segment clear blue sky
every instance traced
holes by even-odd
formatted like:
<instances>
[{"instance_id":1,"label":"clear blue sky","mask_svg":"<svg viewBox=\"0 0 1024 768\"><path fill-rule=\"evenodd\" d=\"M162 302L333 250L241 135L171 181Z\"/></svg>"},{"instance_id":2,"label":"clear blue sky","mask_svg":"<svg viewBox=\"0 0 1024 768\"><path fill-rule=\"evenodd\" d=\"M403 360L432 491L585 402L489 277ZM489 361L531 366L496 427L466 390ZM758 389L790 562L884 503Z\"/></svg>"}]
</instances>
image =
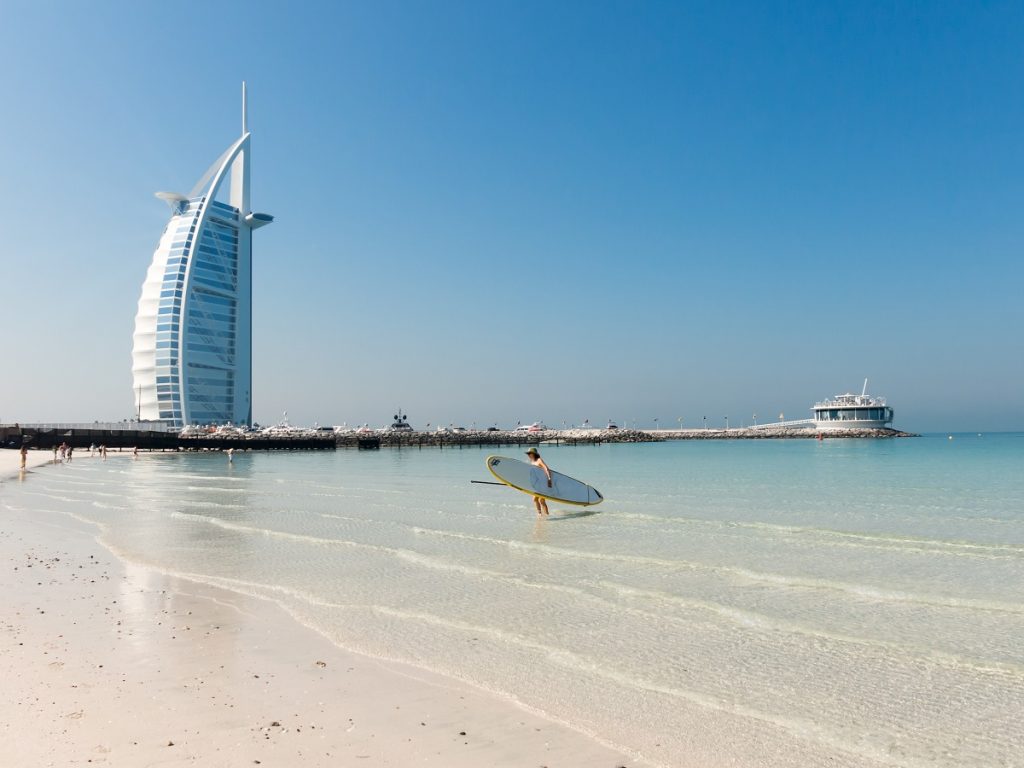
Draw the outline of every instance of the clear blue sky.
<instances>
[{"instance_id":1,"label":"clear blue sky","mask_svg":"<svg viewBox=\"0 0 1024 768\"><path fill-rule=\"evenodd\" d=\"M168 212L155 190L187 190L240 131L239 83L249 81L254 207L277 217L255 236L255 417L269 423L285 410L299 423L385 422L400 405L415 423L616 420L750 423L751 415L805 417L813 400L861 386L863 377L897 409L897 426L915 430L1024 429L1024 46L1024 7L1017 3L424 2L324 3L52 3L3 0L0 6L0 294L3 310L0 417L4 421L121 419L132 414L131 337L138 293Z\"/></svg>"}]
</instances>

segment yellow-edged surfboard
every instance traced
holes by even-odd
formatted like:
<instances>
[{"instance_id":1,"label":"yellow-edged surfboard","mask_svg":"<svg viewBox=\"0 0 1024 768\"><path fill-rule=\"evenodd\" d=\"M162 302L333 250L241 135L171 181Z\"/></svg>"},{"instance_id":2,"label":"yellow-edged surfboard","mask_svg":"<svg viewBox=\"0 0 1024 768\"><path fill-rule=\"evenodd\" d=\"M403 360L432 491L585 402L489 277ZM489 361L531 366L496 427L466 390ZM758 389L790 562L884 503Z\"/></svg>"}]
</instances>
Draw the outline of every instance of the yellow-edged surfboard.
<instances>
[{"instance_id":1,"label":"yellow-edged surfboard","mask_svg":"<svg viewBox=\"0 0 1024 768\"><path fill-rule=\"evenodd\" d=\"M547 487L547 478L542 469L526 462L512 458L492 455L487 457L486 464L492 475L504 484L529 495L541 497L550 501L579 506L593 506L603 501L603 497L595 488L580 481L555 471L551 471L552 487Z\"/></svg>"}]
</instances>

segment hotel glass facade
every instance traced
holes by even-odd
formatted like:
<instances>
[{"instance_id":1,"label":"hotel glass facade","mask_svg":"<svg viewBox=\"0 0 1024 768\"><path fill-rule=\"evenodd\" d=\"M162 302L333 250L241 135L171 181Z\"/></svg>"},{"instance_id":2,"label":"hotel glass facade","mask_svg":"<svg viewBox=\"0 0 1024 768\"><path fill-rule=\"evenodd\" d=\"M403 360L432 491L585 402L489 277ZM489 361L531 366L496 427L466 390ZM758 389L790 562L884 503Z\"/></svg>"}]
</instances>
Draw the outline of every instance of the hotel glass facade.
<instances>
[{"instance_id":1,"label":"hotel glass facade","mask_svg":"<svg viewBox=\"0 0 1024 768\"><path fill-rule=\"evenodd\" d=\"M133 352L133 372L137 414L144 420L160 420L179 427L189 424L251 424L251 232L273 218L249 211L249 132L244 133L208 171L188 196L158 193L173 210L154 255L142 289L135 325Z\"/></svg>"}]
</instances>

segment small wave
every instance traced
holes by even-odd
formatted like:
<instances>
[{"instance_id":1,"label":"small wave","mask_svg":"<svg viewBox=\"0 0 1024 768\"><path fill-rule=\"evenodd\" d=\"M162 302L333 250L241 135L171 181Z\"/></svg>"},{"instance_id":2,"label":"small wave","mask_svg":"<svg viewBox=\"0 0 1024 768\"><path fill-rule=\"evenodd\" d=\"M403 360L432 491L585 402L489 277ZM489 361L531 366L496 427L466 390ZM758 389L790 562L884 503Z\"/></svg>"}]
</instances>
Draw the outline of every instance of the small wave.
<instances>
[{"instance_id":1,"label":"small wave","mask_svg":"<svg viewBox=\"0 0 1024 768\"><path fill-rule=\"evenodd\" d=\"M53 499L66 502L80 502L84 500L80 498L69 497L55 494L50 494L32 491L22 491L27 495Z\"/></svg>"},{"instance_id":2,"label":"small wave","mask_svg":"<svg viewBox=\"0 0 1024 768\"><path fill-rule=\"evenodd\" d=\"M363 524L373 525L396 526L400 525L397 521L379 520L371 518L349 516L332 513L318 513L321 518Z\"/></svg>"},{"instance_id":3,"label":"small wave","mask_svg":"<svg viewBox=\"0 0 1024 768\"><path fill-rule=\"evenodd\" d=\"M485 543L505 547L512 545L515 541L511 539L502 539L476 534L472 534L456 531L442 530L413 525L408 525L408 529L415 534L432 536Z\"/></svg>"},{"instance_id":4,"label":"small wave","mask_svg":"<svg viewBox=\"0 0 1024 768\"><path fill-rule=\"evenodd\" d=\"M236 523L213 516L176 511L170 514L171 518L200 522L224 529L242 533L246 533L304 542L319 545L343 545L376 549L373 545L366 545L351 541L318 537L306 534L300 534Z\"/></svg>"},{"instance_id":5,"label":"small wave","mask_svg":"<svg viewBox=\"0 0 1024 768\"><path fill-rule=\"evenodd\" d=\"M120 510L122 511L127 510L132 508L130 507L110 504L94 500L91 503L92 506L103 509Z\"/></svg>"},{"instance_id":6,"label":"small wave","mask_svg":"<svg viewBox=\"0 0 1024 768\"><path fill-rule=\"evenodd\" d=\"M344 539L319 537L306 534L300 534L230 522L213 516L195 514L175 511L170 514L172 518L201 522L232 531L267 536L322 546L335 546L362 549L392 556L409 563L422 567L479 576L508 577L509 574L466 565L402 548L371 544Z\"/></svg>"},{"instance_id":7,"label":"small wave","mask_svg":"<svg viewBox=\"0 0 1024 768\"><path fill-rule=\"evenodd\" d=\"M511 509L522 511L522 510L527 508L529 501L528 498L523 504L516 504L504 502L476 501L475 504L477 507L486 508Z\"/></svg>"},{"instance_id":8,"label":"small wave","mask_svg":"<svg viewBox=\"0 0 1024 768\"><path fill-rule=\"evenodd\" d=\"M70 510L57 510L56 513L59 514L64 515L79 522L94 526L98 528L101 531L105 530L105 524L99 521L86 517L85 516Z\"/></svg>"},{"instance_id":9,"label":"small wave","mask_svg":"<svg viewBox=\"0 0 1024 768\"><path fill-rule=\"evenodd\" d=\"M409 495L414 492L408 490L389 488L373 488L350 486L339 486L319 484L313 483L310 487L316 488L325 491L343 491L358 492L387 495ZM338 494L341 496L346 496L349 494Z\"/></svg>"},{"instance_id":10,"label":"small wave","mask_svg":"<svg viewBox=\"0 0 1024 768\"><path fill-rule=\"evenodd\" d=\"M231 577L165 570L168 575L218 587L264 599L268 598L268 593L283 595L313 606L339 609L356 608L361 607L353 604L343 604L326 600L310 592L282 585L255 581Z\"/></svg>"},{"instance_id":11,"label":"small wave","mask_svg":"<svg viewBox=\"0 0 1024 768\"><path fill-rule=\"evenodd\" d=\"M1024 521L1020 518L1005 518L985 516L972 517L968 516L960 516L956 517L951 517L946 519L954 520L960 522L976 523L1009 524L1020 526Z\"/></svg>"},{"instance_id":12,"label":"small wave","mask_svg":"<svg viewBox=\"0 0 1024 768\"><path fill-rule=\"evenodd\" d=\"M100 496L106 498L119 498L123 499L125 497L125 493L115 493L96 491L90 491L89 494L93 496Z\"/></svg>"},{"instance_id":13,"label":"small wave","mask_svg":"<svg viewBox=\"0 0 1024 768\"><path fill-rule=\"evenodd\" d=\"M987 557L989 552L1024 557L1024 546L1009 544L992 544L970 541L937 539L881 533L859 532L807 526L787 525L754 521L733 521L653 515L642 513L614 511L607 515L613 518L649 522L659 524L669 524L711 527L718 529L743 529L760 530L796 536L812 536L824 539L845 539L864 543L858 545L872 548L945 554L957 554ZM823 541L827 545L859 546L849 542L835 541Z\"/></svg>"},{"instance_id":14,"label":"small wave","mask_svg":"<svg viewBox=\"0 0 1024 768\"><path fill-rule=\"evenodd\" d=\"M627 599L642 598L664 606L675 605L712 614L730 623L760 631L783 632L817 638L828 641L860 646L881 648L898 656L928 659L949 667L970 669L976 671L1024 676L1024 665L973 658L928 647L908 645L886 640L826 631L817 627L717 602L698 599L661 591L638 588L604 580L584 583L608 591ZM673 618L657 611L641 611L651 616L670 620Z\"/></svg>"},{"instance_id":15,"label":"small wave","mask_svg":"<svg viewBox=\"0 0 1024 768\"><path fill-rule=\"evenodd\" d=\"M178 499L173 502L173 504L182 506L200 508L237 509L247 509L251 505L209 501L184 500Z\"/></svg>"},{"instance_id":16,"label":"small wave","mask_svg":"<svg viewBox=\"0 0 1024 768\"><path fill-rule=\"evenodd\" d=\"M58 477L60 478L55 478L60 484L67 485L79 485L93 487L102 487L108 484L101 481L97 482L97 481L84 480L79 478L74 478L63 476Z\"/></svg>"},{"instance_id":17,"label":"small wave","mask_svg":"<svg viewBox=\"0 0 1024 768\"><path fill-rule=\"evenodd\" d=\"M319 513L320 517L331 519L335 519L347 521L360 522L367 522L366 518L360 518L329 513Z\"/></svg>"},{"instance_id":18,"label":"small wave","mask_svg":"<svg viewBox=\"0 0 1024 768\"><path fill-rule=\"evenodd\" d=\"M182 480L192 480L243 483L250 481L245 477L238 477L229 475L211 474L185 474L174 472L168 472L165 479Z\"/></svg>"},{"instance_id":19,"label":"small wave","mask_svg":"<svg viewBox=\"0 0 1024 768\"><path fill-rule=\"evenodd\" d=\"M881 602L890 602L913 603L940 607L984 611L1024 614L1024 604L970 598L950 597L886 589L870 585L822 579L799 577L753 571L741 568L726 567L722 569L747 580L787 587L817 589L841 592L855 596Z\"/></svg>"},{"instance_id":20,"label":"small wave","mask_svg":"<svg viewBox=\"0 0 1024 768\"><path fill-rule=\"evenodd\" d=\"M422 567L434 570L440 570L478 577L484 577L504 579L511 578L509 574L502 572L468 565L428 555L411 550L396 548L388 551L403 561Z\"/></svg>"},{"instance_id":21,"label":"small wave","mask_svg":"<svg viewBox=\"0 0 1024 768\"><path fill-rule=\"evenodd\" d=\"M969 598L949 597L885 589L869 585L756 571L738 567L626 554L596 552L511 540L418 527L413 527L417 533L481 542L548 556L561 556L584 559L625 563L641 566L650 566L675 570L710 571L737 577L743 580L794 588L826 589L883 602L908 602L962 609L1024 613L1024 604Z\"/></svg>"},{"instance_id":22,"label":"small wave","mask_svg":"<svg viewBox=\"0 0 1024 768\"><path fill-rule=\"evenodd\" d=\"M194 486L190 485L185 487L186 490L208 492L210 491L228 493L238 493L242 494L251 492L251 489L247 488L229 488L217 486Z\"/></svg>"}]
</instances>

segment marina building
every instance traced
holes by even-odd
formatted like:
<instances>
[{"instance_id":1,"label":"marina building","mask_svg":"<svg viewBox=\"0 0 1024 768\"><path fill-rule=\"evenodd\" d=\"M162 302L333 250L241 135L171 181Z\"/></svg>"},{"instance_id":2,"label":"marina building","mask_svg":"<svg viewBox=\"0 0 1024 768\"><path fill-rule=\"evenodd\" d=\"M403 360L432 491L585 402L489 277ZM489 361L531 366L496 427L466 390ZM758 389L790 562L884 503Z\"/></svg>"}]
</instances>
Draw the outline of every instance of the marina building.
<instances>
[{"instance_id":1,"label":"marina building","mask_svg":"<svg viewBox=\"0 0 1024 768\"><path fill-rule=\"evenodd\" d=\"M867 380L860 395L848 393L817 403L813 406L813 425L819 431L836 431L856 429L882 429L889 428L894 418L894 410L886 404L885 398L872 397L867 394Z\"/></svg>"},{"instance_id":2,"label":"marina building","mask_svg":"<svg viewBox=\"0 0 1024 768\"><path fill-rule=\"evenodd\" d=\"M250 134L247 128L246 87L242 84L242 133L211 166L187 195L168 192L156 193L172 211L154 254L142 288L135 320L132 367L136 412L140 420L160 421L177 428L190 424L252 424L252 231L271 222L274 217L250 210Z\"/></svg>"}]
</instances>

